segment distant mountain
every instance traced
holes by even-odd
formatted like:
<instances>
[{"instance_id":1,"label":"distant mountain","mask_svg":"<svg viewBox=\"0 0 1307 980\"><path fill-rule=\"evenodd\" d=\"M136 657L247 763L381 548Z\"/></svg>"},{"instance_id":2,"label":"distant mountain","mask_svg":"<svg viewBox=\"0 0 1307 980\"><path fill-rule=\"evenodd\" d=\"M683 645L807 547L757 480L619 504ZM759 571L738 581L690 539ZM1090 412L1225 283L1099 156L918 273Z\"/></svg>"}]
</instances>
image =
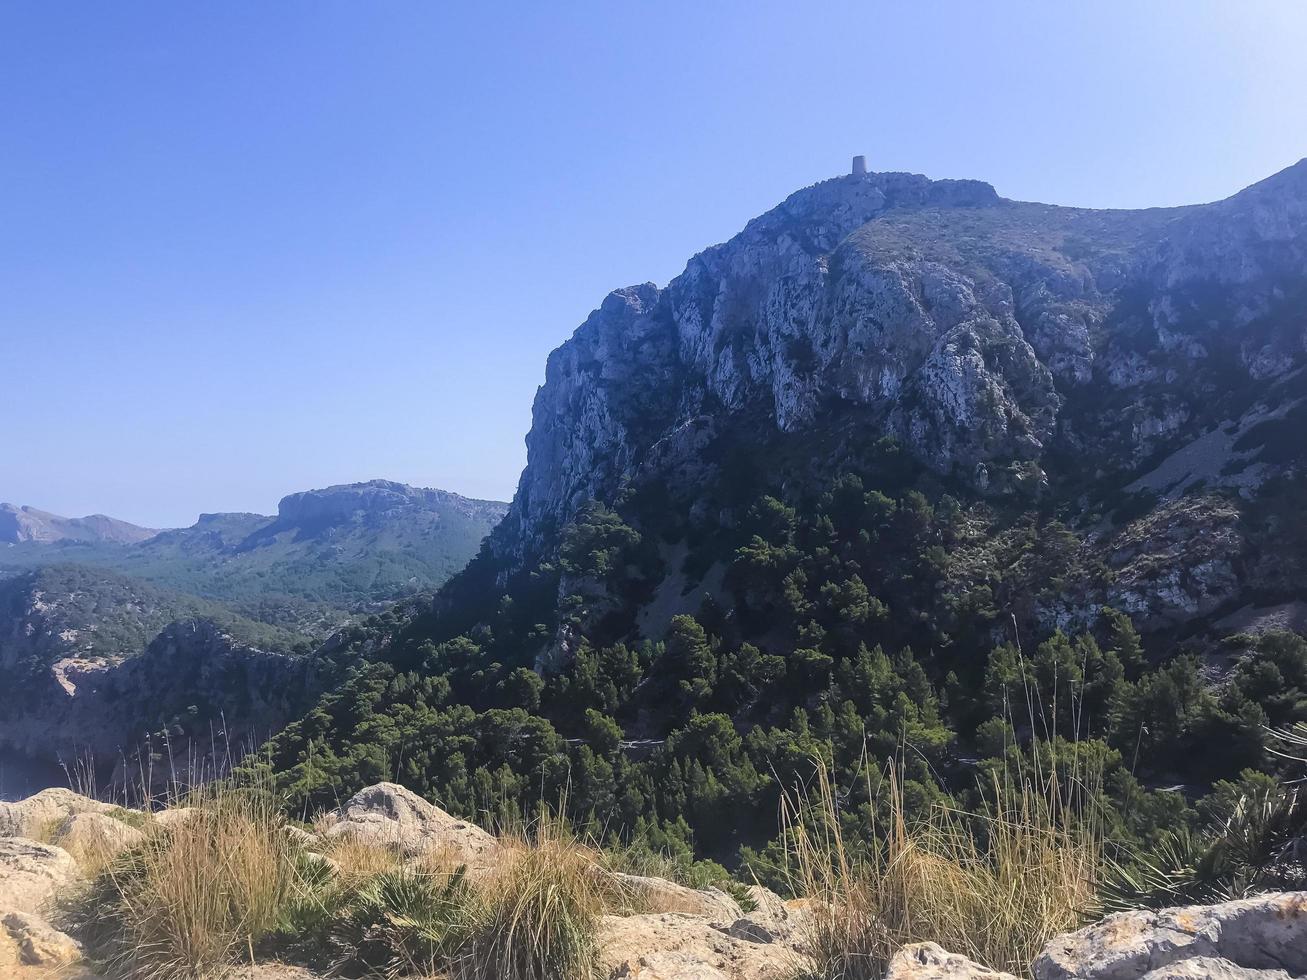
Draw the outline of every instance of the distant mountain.
<instances>
[{"instance_id":1,"label":"distant mountain","mask_svg":"<svg viewBox=\"0 0 1307 980\"><path fill-rule=\"evenodd\" d=\"M67 518L30 507L0 502L0 544L13 544L29 542L50 543L69 541L96 543L130 544L147 540L157 534L157 530L145 528L99 514L78 518Z\"/></svg>"},{"instance_id":2,"label":"distant mountain","mask_svg":"<svg viewBox=\"0 0 1307 980\"><path fill-rule=\"evenodd\" d=\"M97 517L70 521L27 508L10 508L5 514L23 516L25 532L0 538L10 546L0 549L0 569L24 569L70 563L106 568L201 598L226 602L250 618L319 632L342 617L329 612L353 613L440 585L475 555L483 538L508 509L505 503L469 499L453 493L378 480L292 494L281 500L276 516L238 513L205 514L190 528L155 532ZM90 534L91 527L104 529L98 537Z\"/></svg>"},{"instance_id":3,"label":"distant mountain","mask_svg":"<svg viewBox=\"0 0 1307 980\"><path fill-rule=\"evenodd\" d=\"M104 762L120 747L129 757L148 732L264 734L279 727L330 674L333 650L348 661L349 629L318 645L356 616L438 587L476 555L485 536L506 511L508 505L380 480L291 494L282 500L275 516L237 513L203 514L192 527L156 532L102 517L71 519L6 504L0 533L0 754L14 751L48 760L90 749Z\"/></svg>"},{"instance_id":4,"label":"distant mountain","mask_svg":"<svg viewBox=\"0 0 1307 980\"><path fill-rule=\"evenodd\" d=\"M308 646L308 641L292 632L241 617L220 604L161 588L107 569L73 565L54 565L17 574L0 582L0 669L18 667L43 669L57 663L115 663L140 653L171 622L201 618L211 620L240 642L266 649L287 651Z\"/></svg>"}]
</instances>

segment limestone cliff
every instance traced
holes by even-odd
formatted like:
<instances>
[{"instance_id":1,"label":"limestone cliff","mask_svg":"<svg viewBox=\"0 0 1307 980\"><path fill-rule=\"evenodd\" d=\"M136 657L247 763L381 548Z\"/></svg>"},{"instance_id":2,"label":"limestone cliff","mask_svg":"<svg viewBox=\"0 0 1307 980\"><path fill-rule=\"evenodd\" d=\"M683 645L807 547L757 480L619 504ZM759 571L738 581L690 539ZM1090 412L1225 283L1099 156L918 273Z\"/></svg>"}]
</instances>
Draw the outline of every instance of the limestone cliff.
<instances>
[{"instance_id":1,"label":"limestone cliff","mask_svg":"<svg viewBox=\"0 0 1307 980\"><path fill-rule=\"evenodd\" d=\"M974 493L994 497L1055 487L1073 493L1092 480L1100 490L1175 492L1196 482L1247 490L1285 461L1286 452L1263 451L1277 427L1302 431L1307 329L1307 165L1306 160L1218 204L1167 209L1100 211L1008 201L984 183L888 173L836 177L797 192L724 244L704 250L664 289L648 283L614 291L548 362L527 439L528 464L508 516L491 539L496 552L515 565L544 549L554 532L587 499L613 500L623 486L654 477L689 487L711 475L728 438L763 447L777 434L817 434L854 426L868 438L892 435L928 470Z\"/></svg>"}]
</instances>

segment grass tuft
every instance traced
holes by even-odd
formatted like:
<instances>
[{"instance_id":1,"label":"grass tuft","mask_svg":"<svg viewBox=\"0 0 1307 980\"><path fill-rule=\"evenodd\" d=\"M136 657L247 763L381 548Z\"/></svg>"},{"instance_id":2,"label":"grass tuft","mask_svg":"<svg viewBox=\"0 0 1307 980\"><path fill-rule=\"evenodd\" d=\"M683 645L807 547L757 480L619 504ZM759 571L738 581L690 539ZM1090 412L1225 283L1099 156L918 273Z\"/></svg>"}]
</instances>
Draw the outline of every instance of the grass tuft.
<instances>
[{"instance_id":1,"label":"grass tuft","mask_svg":"<svg viewBox=\"0 0 1307 980\"><path fill-rule=\"evenodd\" d=\"M218 975L234 961L248 960L260 939L274 930L296 885L299 850L284 831L284 821L273 800L264 794L237 791L216 783L195 795L189 818L149 829L145 842L120 857L102 872L83 901L86 934L113 974L132 980L183 980Z\"/></svg>"},{"instance_id":2,"label":"grass tuft","mask_svg":"<svg viewBox=\"0 0 1307 980\"><path fill-rule=\"evenodd\" d=\"M599 975L597 933L600 917L620 900L595 851L577 841L559 818L542 817L526 839L509 848L501 863L483 885L484 909L477 933L456 975L462 980L585 980Z\"/></svg>"},{"instance_id":3,"label":"grass tuft","mask_svg":"<svg viewBox=\"0 0 1307 980\"><path fill-rule=\"evenodd\" d=\"M826 771L821 771L814 795L788 801L785 833L799 892L813 898L809 945L816 967L811 975L822 980L880 980L893 953L908 944L930 940L992 968L1027 976L1030 962L1052 936L1078 927L1093 905L1102 852L1095 834L1080 822L1056 790L1013 780L995 781L986 812L972 815L940 804L917 816L906 813L901 782L892 770L889 776L886 826L871 828L869 839L882 839L880 846L857 850L846 843L836 791Z\"/></svg>"}]
</instances>

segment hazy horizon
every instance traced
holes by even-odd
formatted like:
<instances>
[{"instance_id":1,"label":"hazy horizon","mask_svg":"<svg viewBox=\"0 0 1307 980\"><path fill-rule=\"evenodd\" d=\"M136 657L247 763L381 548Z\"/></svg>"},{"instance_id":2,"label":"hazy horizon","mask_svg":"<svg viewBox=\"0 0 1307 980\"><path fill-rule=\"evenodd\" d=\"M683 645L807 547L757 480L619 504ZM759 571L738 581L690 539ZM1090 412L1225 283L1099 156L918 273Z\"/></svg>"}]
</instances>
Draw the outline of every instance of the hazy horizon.
<instances>
[{"instance_id":1,"label":"hazy horizon","mask_svg":"<svg viewBox=\"0 0 1307 980\"><path fill-rule=\"evenodd\" d=\"M1307 156L1300 125L1307 109L1307 7L1286 3L1152 5L1112 2L1081 8L1021 1L940 11L869 2L804 9L781 3L664 4L656 12L594 3L447 10L409 2L370 8L334 2L194 8L145 3L94 10L15 4L0 12L0 76L9 94L1 135L0 338L9 357L0 406L11 431L0 467L0 499L76 518L97 512L150 527L188 526L201 511L271 512L287 492L378 478L507 501L526 457L523 443L546 358L615 287L674 278L694 252L728 238L797 188L846 171L852 154L866 153L870 168L989 180L1004 197L1090 207L1156 207L1221 199Z\"/></svg>"}]
</instances>

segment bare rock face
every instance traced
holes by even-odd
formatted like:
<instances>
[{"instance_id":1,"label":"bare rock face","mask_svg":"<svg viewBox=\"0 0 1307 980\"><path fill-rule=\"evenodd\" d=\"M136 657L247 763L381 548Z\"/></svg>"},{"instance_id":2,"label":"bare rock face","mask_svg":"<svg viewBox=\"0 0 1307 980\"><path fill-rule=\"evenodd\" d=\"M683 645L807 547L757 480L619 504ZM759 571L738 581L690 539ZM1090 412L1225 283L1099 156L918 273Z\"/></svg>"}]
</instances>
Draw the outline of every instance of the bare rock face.
<instances>
[{"instance_id":1,"label":"bare rock face","mask_svg":"<svg viewBox=\"0 0 1307 980\"><path fill-rule=\"evenodd\" d=\"M1222 904L1171 909L1158 912L1144 911L1115 914L1094 925L1051 941L1036 960L1032 969L1037 980L1163 980L1197 977L1229 978L1233 980L1282 980L1307 974L1307 893L1276 893Z\"/></svg>"},{"instance_id":2,"label":"bare rock face","mask_svg":"<svg viewBox=\"0 0 1307 980\"><path fill-rule=\"evenodd\" d=\"M605 977L656 980L790 980L803 964L801 955L781 945L752 942L732 936L699 917L683 913L662 913L628 916L605 916L600 927L601 967Z\"/></svg>"},{"instance_id":3,"label":"bare rock face","mask_svg":"<svg viewBox=\"0 0 1307 980\"><path fill-rule=\"evenodd\" d=\"M0 803L0 836L19 837L51 829L72 815L84 813L105 813L114 808L110 805L87 797L65 788L53 787L41 791L21 801Z\"/></svg>"},{"instance_id":4,"label":"bare rock face","mask_svg":"<svg viewBox=\"0 0 1307 980\"><path fill-rule=\"evenodd\" d=\"M480 827L456 818L401 786L391 783L379 783L358 792L326 820L322 836L328 840L349 837L392 848L407 856L444 851L462 862L475 867L491 863L498 848L496 839Z\"/></svg>"},{"instance_id":5,"label":"bare rock face","mask_svg":"<svg viewBox=\"0 0 1307 980\"><path fill-rule=\"evenodd\" d=\"M61 848L18 837L0 837L0 907L22 912L36 912L63 889L79 878L79 871L73 858Z\"/></svg>"},{"instance_id":6,"label":"bare rock face","mask_svg":"<svg viewBox=\"0 0 1307 980\"><path fill-rule=\"evenodd\" d=\"M1018 980L1014 976L987 968L961 955L949 953L934 942L923 942L904 947L891 959L884 980Z\"/></svg>"},{"instance_id":7,"label":"bare rock face","mask_svg":"<svg viewBox=\"0 0 1307 980\"><path fill-rule=\"evenodd\" d=\"M29 966L64 967L77 963L82 957L82 951L78 943L66 934L55 929L44 920L30 912L10 911L0 915L0 923L17 949L19 961Z\"/></svg>"}]
</instances>

